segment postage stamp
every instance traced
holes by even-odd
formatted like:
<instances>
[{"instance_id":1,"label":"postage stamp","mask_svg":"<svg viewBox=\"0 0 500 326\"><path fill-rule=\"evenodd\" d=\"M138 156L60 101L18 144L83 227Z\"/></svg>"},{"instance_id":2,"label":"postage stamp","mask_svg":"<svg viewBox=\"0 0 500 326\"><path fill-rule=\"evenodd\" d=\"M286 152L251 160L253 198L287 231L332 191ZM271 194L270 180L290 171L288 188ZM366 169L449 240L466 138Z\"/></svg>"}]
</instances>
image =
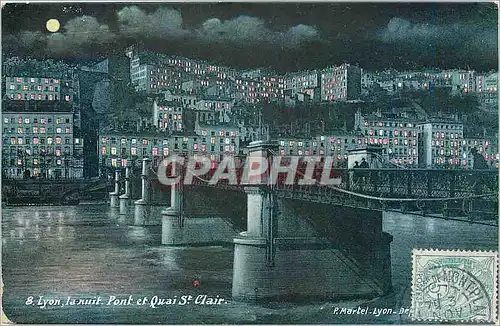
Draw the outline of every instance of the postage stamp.
<instances>
[{"instance_id":1,"label":"postage stamp","mask_svg":"<svg viewBox=\"0 0 500 326\"><path fill-rule=\"evenodd\" d=\"M474 323L487 322L496 322L498 317L498 256L498 252L431 250L424 250L418 249L413 251L412 295L410 316L414 320L425 322L431 321L438 322L470 322Z\"/></svg>"}]
</instances>

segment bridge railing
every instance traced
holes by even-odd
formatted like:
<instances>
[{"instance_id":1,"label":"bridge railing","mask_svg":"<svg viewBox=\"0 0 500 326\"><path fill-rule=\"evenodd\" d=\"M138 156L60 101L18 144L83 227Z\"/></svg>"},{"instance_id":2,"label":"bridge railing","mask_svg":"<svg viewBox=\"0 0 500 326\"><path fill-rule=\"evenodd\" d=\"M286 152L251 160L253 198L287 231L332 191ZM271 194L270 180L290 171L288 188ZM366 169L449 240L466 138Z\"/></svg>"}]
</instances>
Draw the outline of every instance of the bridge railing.
<instances>
[{"instance_id":1,"label":"bridge railing","mask_svg":"<svg viewBox=\"0 0 500 326\"><path fill-rule=\"evenodd\" d=\"M278 190L312 191L315 189L323 191L327 189L341 190L380 197L401 198L447 198L498 193L498 172L494 170L456 170L434 169L395 169L391 168L373 169L349 169L335 168L330 170L329 178L337 178L341 183L334 185L321 184L322 177L325 177L323 169L319 168L314 169L312 176L315 182L313 185L299 185L299 180L305 178L306 171L305 167L299 167L296 171L293 182L286 182L288 176L285 172L277 174L275 182L269 182L268 186ZM237 184L232 184L226 179L219 180L212 186L238 188L243 188L247 185L242 184L244 169L240 166L236 171ZM191 185L195 186L208 185L216 172L215 168L202 175L193 177ZM188 172L184 167L180 174L185 177ZM171 175L171 171L167 168L167 175ZM265 176L269 179L269 171Z\"/></svg>"}]
</instances>

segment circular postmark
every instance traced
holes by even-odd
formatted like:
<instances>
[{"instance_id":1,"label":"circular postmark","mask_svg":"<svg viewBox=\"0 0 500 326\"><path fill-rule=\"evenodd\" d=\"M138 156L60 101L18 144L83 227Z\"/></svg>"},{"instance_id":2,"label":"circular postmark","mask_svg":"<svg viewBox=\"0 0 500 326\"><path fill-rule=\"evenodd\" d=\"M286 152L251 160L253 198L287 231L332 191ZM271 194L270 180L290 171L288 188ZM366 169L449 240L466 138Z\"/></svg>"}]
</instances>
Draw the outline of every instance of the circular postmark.
<instances>
[{"instance_id":1,"label":"circular postmark","mask_svg":"<svg viewBox=\"0 0 500 326\"><path fill-rule=\"evenodd\" d=\"M492 317L492 302L491 297L493 293L492 275L487 268L473 259L452 257L454 258L441 258L428 260L424 266L420 266L414 276L414 285L412 299L412 315L414 319L439 321L490 321Z\"/></svg>"}]
</instances>

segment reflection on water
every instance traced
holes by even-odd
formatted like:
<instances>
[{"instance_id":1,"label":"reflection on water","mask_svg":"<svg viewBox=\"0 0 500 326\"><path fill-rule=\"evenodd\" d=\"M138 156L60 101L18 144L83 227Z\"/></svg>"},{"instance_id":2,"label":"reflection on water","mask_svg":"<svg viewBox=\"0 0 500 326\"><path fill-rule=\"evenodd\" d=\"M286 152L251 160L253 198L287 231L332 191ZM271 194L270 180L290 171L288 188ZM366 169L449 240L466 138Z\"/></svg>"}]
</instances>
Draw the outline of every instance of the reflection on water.
<instances>
[{"instance_id":1,"label":"reflection on water","mask_svg":"<svg viewBox=\"0 0 500 326\"><path fill-rule=\"evenodd\" d=\"M8 317L19 323L184 323L344 323L395 323L406 322L405 316L343 316L333 314L334 307L356 307L365 302L359 301L337 303L325 302L295 304L279 303L263 305L230 302L232 274L233 250L232 246L194 247L189 248L161 246L161 225L136 226L133 215L120 216L106 205L81 205L72 207L8 207L3 209L2 224L4 307ZM394 294L365 304L385 308L409 307L409 286L411 279L411 248L495 250L499 230L493 227L389 213L384 216L384 230L395 236L392 245L392 269ZM229 300L230 304L219 306L170 306L167 310L138 306L112 307L70 307L42 309L24 304L27 297L40 295L57 297L74 296L159 296L168 297L199 294L218 295ZM157 218L145 224L159 224L161 208L154 212ZM200 286L193 286L195 280Z\"/></svg>"}]
</instances>

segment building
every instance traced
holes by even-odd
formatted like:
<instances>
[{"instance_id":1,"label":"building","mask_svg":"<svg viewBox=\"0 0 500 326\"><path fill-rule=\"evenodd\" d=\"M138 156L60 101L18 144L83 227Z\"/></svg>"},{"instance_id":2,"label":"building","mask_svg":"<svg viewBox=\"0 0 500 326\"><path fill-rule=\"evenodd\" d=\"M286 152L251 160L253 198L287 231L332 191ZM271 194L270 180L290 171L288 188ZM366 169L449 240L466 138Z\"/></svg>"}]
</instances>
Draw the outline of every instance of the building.
<instances>
[{"instance_id":1,"label":"building","mask_svg":"<svg viewBox=\"0 0 500 326\"><path fill-rule=\"evenodd\" d=\"M310 138L293 138L279 139L279 154L283 156L294 156L305 157L307 156L332 157L333 161L333 166L341 168L347 168L348 150L361 146L362 142L362 137L359 135L340 131L327 135L321 135Z\"/></svg>"},{"instance_id":2,"label":"building","mask_svg":"<svg viewBox=\"0 0 500 326\"><path fill-rule=\"evenodd\" d=\"M418 124L419 166L423 168L456 168L467 167L467 160L463 158L463 152L462 148L463 138L463 124L457 121L440 119L435 119L430 121Z\"/></svg>"},{"instance_id":3,"label":"building","mask_svg":"<svg viewBox=\"0 0 500 326\"><path fill-rule=\"evenodd\" d=\"M285 75L284 80L284 84L285 94L293 98L294 98L300 93L309 95L310 97L314 97L315 89L320 89L321 83L320 74L316 69L311 71L304 71L289 73Z\"/></svg>"},{"instance_id":4,"label":"building","mask_svg":"<svg viewBox=\"0 0 500 326\"><path fill-rule=\"evenodd\" d=\"M476 79L476 93L479 104L485 109L494 110L498 110L498 72L492 72L487 74L482 75L478 75Z\"/></svg>"},{"instance_id":5,"label":"building","mask_svg":"<svg viewBox=\"0 0 500 326\"><path fill-rule=\"evenodd\" d=\"M153 103L153 114L154 118L153 123L156 127L163 131L168 131L166 132L173 133L180 132L184 131L184 124L183 120L184 116L184 106L181 102L177 100L171 101L161 101L155 100Z\"/></svg>"},{"instance_id":6,"label":"building","mask_svg":"<svg viewBox=\"0 0 500 326\"><path fill-rule=\"evenodd\" d=\"M498 136L490 139L480 138L466 138L461 141L461 154L462 156L461 163L464 168L472 169L474 166L474 161L473 156L471 152L475 148L485 159L490 168L499 168L499 158L500 158L498 146Z\"/></svg>"},{"instance_id":7,"label":"building","mask_svg":"<svg viewBox=\"0 0 500 326\"><path fill-rule=\"evenodd\" d=\"M220 125L216 126L203 124L196 124L194 135L172 135L168 136L145 134L129 135L112 133L99 136L99 158L101 175L106 174L108 170L117 167L134 166L139 167L142 159L146 157L152 158L154 167L158 165L162 159L171 155L177 155L190 156L201 155L206 156L212 161L214 166L222 159L224 155L235 155L239 154L239 148L240 138L238 129L230 125Z\"/></svg>"},{"instance_id":8,"label":"building","mask_svg":"<svg viewBox=\"0 0 500 326\"><path fill-rule=\"evenodd\" d=\"M58 101L30 101L26 102L8 101L3 101L3 110L2 114L3 130L2 172L4 177L21 179L26 178L83 178L82 150L83 142L82 137L74 137L73 113L71 105ZM75 149L78 155L75 159Z\"/></svg>"},{"instance_id":9,"label":"building","mask_svg":"<svg viewBox=\"0 0 500 326\"><path fill-rule=\"evenodd\" d=\"M283 77L271 75L265 75L259 78L245 78L239 77L234 80L233 90L234 98L237 100L243 101L247 103L265 103L283 101L285 96L284 93L285 85Z\"/></svg>"},{"instance_id":10,"label":"building","mask_svg":"<svg viewBox=\"0 0 500 326\"><path fill-rule=\"evenodd\" d=\"M476 72L471 70L456 70L446 70L442 72L443 84L451 86L451 91L452 95L463 94L471 93L476 91Z\"/></svg>"},{"instance_id":11,"label":"building","mask_svg":"<svg viewBox=\"0 0 500 326\"><path fill-rule=\"evenodd\" d=\"M61 100L61 79L57 78L45 77L42 78L38 77L5 77L5 93L4 98L9 100L34 101L56 101ZM68 102L72 99L67 95L64 100Z\"/></svg>"},{"instance_id":12,"label":"building","mask_svg":"<svg viewBox=\"0 0 500 326\"><path fill-rule=\"evenodd\" d=\"M321 101L334 101L338 100L340 101L360 99L361 93L361 70L359 67L348 64L344 64L335 67L331 67L321 70L320 89L321 87Z\"/></svg>"},{"instance_id":13,"label":"building","mask_svg":"<svg viewBox=\"0 0 500 326\"><path fill-rule=\"evenodd\" d=\"M375 114L364 116L358 111L355 115L355 122L354 126L355 130L363 136L360 144L371 145L381 145L382 160L415 169L418 165L418 129L416 124L417 118L406 115L383 114Z\"/></svg>"}]
</instances>

